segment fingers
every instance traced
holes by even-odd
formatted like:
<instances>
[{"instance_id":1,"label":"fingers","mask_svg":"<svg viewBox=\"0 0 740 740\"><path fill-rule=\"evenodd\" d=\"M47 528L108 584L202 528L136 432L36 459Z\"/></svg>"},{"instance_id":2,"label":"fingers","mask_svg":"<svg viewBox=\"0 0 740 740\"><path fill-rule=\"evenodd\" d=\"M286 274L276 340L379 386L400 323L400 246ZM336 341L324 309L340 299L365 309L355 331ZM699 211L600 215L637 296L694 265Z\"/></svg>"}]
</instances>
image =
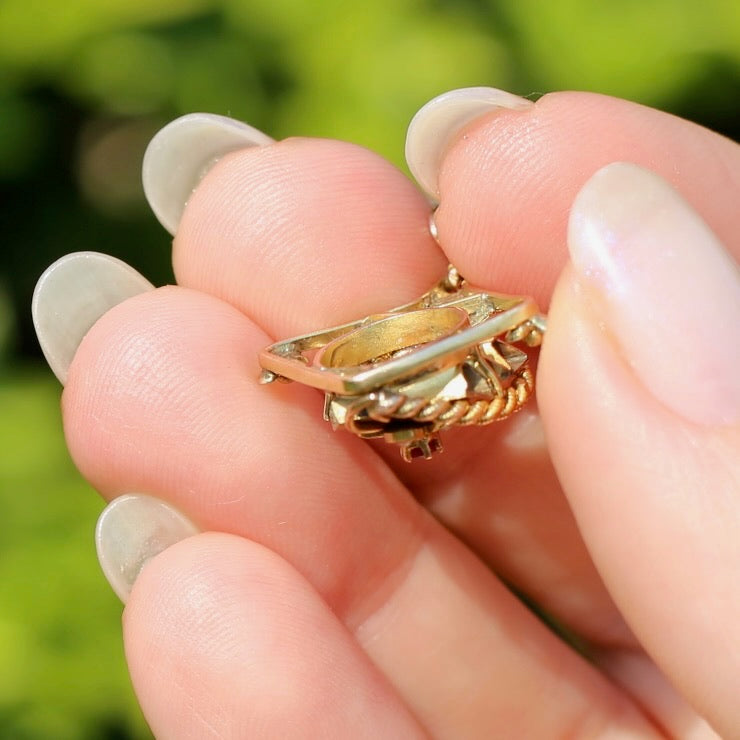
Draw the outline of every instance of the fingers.
<instances>
[{"instance_id":1,"label":"fingers","mask_svg":"<svg viewBox=\"0 0 740 740\"><path fill-rule=\"evenodd\" d=\"M66 433L72 455L83 473L109 497L128 491L146 492L175 504L201 528L233 532L268 547L290 563L314 587L428 730L439 737L490 736L493 723L502 722L520 737L550 736L553 727L610 726L650 734L649 726L631 704L595 671L548 631L473 556L422 510L370 449L356 438L333 435L320 419L320 399L296 385L268 391L256 383L255 354L266 338L242 313L214 298L179 287L140 294L111 310L94 325L81 344L71 366L63 401ZM532 693L540 697L538 713L527 712Z\"/></svg>"},{"instance_id":2,"label":"fingers","mask_svg":"<svg viewBox=\"0 0 740 740\"><path fill-rule=\"evenodd\" d=\"M175 239L174 262L179 282L228 301L246 313L276 339L312 331L396 306L419 296L441 277L447 261L428 234L429 206L407 179L378 157L361 148L339 142L298 139L230 154L213 167L198 185L185 208ZM591 639L625 643L631 639L587 555L551 467L536 417L525 430L524 418L507 423L504 429L455 430L446 436L447 453L437 462L407 466L392 447L384 455L417 495L509 581ZM169 145L163 138L158 145L161 157L171 147L180 150L177 138Z\"/></svg>"},{"instance_id":3,"label":"fingers","mask_svg":"<svg viewBox=\"0 0 740 740\"><path fill-rule=\"evenodd\" d=\"M553 300L548 333L540 364L540 401L555 464L590 551L611 592L641 642L673 682L710 721L722 736L733 737L740 731L734 704L740 675L737 578L740 518L738 453L740 406L736 369L739 361L740 280L731 256L686 202L666 182L633 166L617 164L604 169L591 179L577 198L570 220L569 243L574 267L563 276Z\"/></svg>"},{"instance_id":4,"label":"fingers","mask_svg":"<svg viewBox=\"0 0 740 740\"><path fill-rule=\"evenodd\" d=\"M182 541L148 563L137 581L123 617L126 654L135 690L154 735L159 738L246 737L275 738L366 738L384 737L423 738L425 734L398 696L311 587L292 567L268 550L246 540L223 534L205 534Z\"/></svg>"},{"instance_id":5,"label":"fingers","mask_svg":"<svg viewBox=\"0 0 740 740\"><path fill-rule=\"evenodd\" d=\"M401 486L369 449L350 436L337 440L321 419L321 400L300 385L267 389L258 384L257 352L268 338L238 311L215 298L181 288L166 288L136 296L106 313L87 334L74 357L62 401L66 437L71 454L82 473L108 498L133 490L163 496L192 517L199 528L238 533L269 546L300 567L340 614L355 613L368 584L382 581L416 551L420 512ZM365 550L383 536L385 547L370 561Z\"/></svg>"},{"instance_id":6,"label":"fingers","mask_svg":"<svg viewBox=\"0 0 740 740\"><path fill-rule=\"evenodd\" d=\"M740 250L740 241L734 219L740 167L740 154L733 142L679 118L624 101L588 93L556 93L544 96L533 105L513 105L508 99L493 96L489 102L477 104L478 117L472 120L470 109L462 120L468 124L450 134L446 110L463 105L456 97L432 103L418 115L417 127L410 131L410 138L423 137L423 142L412 140L408 152L437 151L439 141L453 140L440 162L437 175L440 204L435 220L446 254L468 279L501 291L534 295L543 307L547 306L555 281L566 260L566 227L568 213L576 193L593 172L612 161L629 161L651 169L673 183L731 251Z\"/></svg>"},{"instance_id":7,"label":"fingers","mask_svg":"<svg viewBox=\"0 0 740 740\"><path fill-rule=\"evenodd\" d=\"M566 221L574 196L585 180L602 165L616 159L640 162L667 176L695 204L718 235L737 248L737 230L731 219L736 212L740 155L732 142L683 120L627 102L591 94L561 93L546 96L534 104L493 90L476 89L451 92L428 104L414 119L407 142L409 165L429 191L441 199L435 219L444 252L471 282L497 290L536 295L542 306L547 306L555 280L566 261ZM612 643L630 639L609 599L588 567L568 515L546 515L563 504L545 455L519 449L519 465L508 451L503 458L477 450L479 465L467 479L457 473L446 488L435 475L422 470L421 495L438 509L454 511L453 528L470 532L469 539L510 580L560 618L594 641ZM510 430L516 447L514 424L496 432L505 440ZM539 465L544 472L535 485L528 477ZM547 544L549 557L537 557L538 543ZM479 501L490 490L488 513ZM499 552L521 552L520 560ZM518 482L528 482L528 494L521 491Z\"/></svg>"},{"instance_id":8,"label":"fingers","mask_svg":"<svg viewBox=\"0 0 740 740\"><path fill-rule=\"evenodd\" d=\"M628 646L635 646L634 637L616 608L590 558L550 460L540 417L534 403L506 421L489 427L453 430L445 436L445 454L421 466L398 465L393 451L377 446L392 463L401 480L415 492L416 497L489 564L504 581L511 584L553 618L592 643Z\"/></svg>"},{"instance_id":9,"label":"fingers","mask_svg":"<svg viewBox=\"0 0 740 740\"><path fill-rule=\"evenodd\" d=\"M191 197L175 238L173 257L178 284L214 294L240 308L275 338L313 331L383 311L416 298L442 277L447 262L428 232L429 206L416 189L401 173L379 157L359 147L335 141L293 139L228 155L215 166Z\"/></svg>"}]
</instances>

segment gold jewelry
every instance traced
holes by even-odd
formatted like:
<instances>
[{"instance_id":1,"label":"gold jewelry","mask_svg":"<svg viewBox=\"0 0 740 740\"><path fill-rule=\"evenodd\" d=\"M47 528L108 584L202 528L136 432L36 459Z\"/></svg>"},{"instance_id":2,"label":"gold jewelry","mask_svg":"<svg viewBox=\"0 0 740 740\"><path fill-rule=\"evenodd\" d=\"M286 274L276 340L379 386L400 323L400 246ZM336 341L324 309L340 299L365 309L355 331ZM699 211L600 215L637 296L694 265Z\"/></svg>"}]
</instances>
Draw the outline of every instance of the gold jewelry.
<instances>
[{"instance_id":1,"label":"gold jewelry","mask_svg":"<svg viewBox=\"0 0 740 740\"><path fill-rule=\"evenodd\" d=\"M540 345L547 321L531 298L490 293L468 285L452 265L444 279L417 300L383 314L372 315L350 323L273 344L260 353L261 382L297 381L325 392L324 417L335 429L342 426L362 438L384 437L385 441L400 444L402 457L408 461L418 457L428 458L442 449L438 433L454 426L481 425L505 418L519 409L533 393L534 381L527 354L514 344Z\"/></svg>"}]
</instances>

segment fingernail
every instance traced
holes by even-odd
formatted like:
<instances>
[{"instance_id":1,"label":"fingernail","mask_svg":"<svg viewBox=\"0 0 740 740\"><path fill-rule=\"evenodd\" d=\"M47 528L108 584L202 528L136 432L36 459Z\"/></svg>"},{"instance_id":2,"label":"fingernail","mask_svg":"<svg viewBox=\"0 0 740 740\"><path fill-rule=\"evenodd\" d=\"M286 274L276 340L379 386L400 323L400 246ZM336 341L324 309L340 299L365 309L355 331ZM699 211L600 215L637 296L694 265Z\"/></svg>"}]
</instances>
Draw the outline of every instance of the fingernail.
<instances>
[{"instance_id":1,"label":"fingernail","mask_svg":"<svg viewBox=\"0 0 740 740\"><path fill-rule=\"evenodd\" d=\"M427 103L415 114L408 128L405 151L407 164L419 185L429 194L436 197L438 193L438 174L442 159L449 146L460 131L473 120L494 110L526 110L533 105L532 101L495 88L483 87L472 87L450 91L436 97Z\"/></svg>"},{"instance_id":2,"label":"fingernail","mask_svg":"<svg viewBox=\"0 0 740 740\"><path fill-rule=\"evenodd\" d=\"M144 191L151 208L160 222L171 234L175 234L188 200L200 181L219 159L230 152L254 146L263 146L273 142L269 136L246 124L224 116L204 113L193 113L181 117L169 123L154 136L148 146L143 159L142 175Z\"/></svg>"},{"instance_id":3,"label":"fingernail","mask_svg":"<svg viewBox=\"0 0 740 740\"><path fill-rule=\"evenodd\" d=\"M194 535L199 531L191 521L175 508L161 500L147 495L127 494L115 499L108 504L98 519L95 535L97 554L103 573L114 591L125 605L135 582L146 562L175 543Z\"/></svg>"},{"instance_id":4,"label":"fingernail","mask_svg":"<svg viewBox=\"0 0 740 740\"><path fill-rule=\"evenodd\" d=\"M111 256L93 252L79 252L66 255L49 266L37 282L32 299L32 318L41 349L50 367L62 384L66 383L69 367L82 340L94 323L107 311L128 298L153 289L153 285L129 265Z\"/></svg>"},{"instance_id":5,"label":"fingernail","mask_svg":"<svg viewBox=\"0 0 740 740\"><path fill-rule=\"evenodd\" d=\"M569 250L582 284L593 290L595 310L619 346L624 358L647 389L667 407L687 419L701 424L720 425L733 423L740 418L740 384L737 377L740 364L740 277L736 263L704 222L669 184L654 174L629 163L614 163L598 171L580 191L571 210L569 226Z\"/></svg>"}]
</instances>

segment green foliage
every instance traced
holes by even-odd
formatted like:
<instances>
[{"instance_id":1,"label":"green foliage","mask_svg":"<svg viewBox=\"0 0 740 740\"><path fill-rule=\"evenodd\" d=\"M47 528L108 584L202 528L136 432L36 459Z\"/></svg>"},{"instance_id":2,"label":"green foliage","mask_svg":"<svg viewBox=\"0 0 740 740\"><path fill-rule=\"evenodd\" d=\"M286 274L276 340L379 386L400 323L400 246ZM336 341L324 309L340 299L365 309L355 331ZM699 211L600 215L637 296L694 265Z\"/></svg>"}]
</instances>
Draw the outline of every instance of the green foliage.
<instances>
[{"instance_id":1,"label":"green foliage","mask_svg":"<svg viewBox=\"0 0 740 740\"><path fill-rule=\"evenodd\" d=\"M94 0L68 0L62 4L54 0L4 0L0 7L0 62L27 72L43 70L52 71L56 65L62 63L71 51L92 36L114 32L122 28L188 18L215 5L212 0Z\"/></svg>"},{"instance_id":2,"label":"green foliage","mask_svg":"<svg viewBox=\"0 0 740 740\"><path fill-rule=\"evenodd\" d=\"M2 373L5 363L8 362L8 357L14 323L13 309L10 300L8 291L2 279L0 277L0 373Z\"/></svg>"},{"instance_id":3,"label":"green foliage","mask_svg":"<svg viewBox=\"0 0 740 740\"><path fill-rule=\"evenodd\" d=\"M70 95L88 102L92 106L105 109L115 114L132 115L149 113L167 103L175 75L175 61L169 47L152 34L137 32L122 32L94 37L75 49L68 63L64 65L61 82Z\"/></svg>"},{"instance_id":4,"label":"green foliage","mask_svg":"<svg viewBox=\"0 0 740 740\"><path fill-rule=\"evenodd\" d=\"M709 0L699 3L682 0L624 0L620 2L596 2L584 0L561 0L555 3L543 3L538 0L519 0L506 6L510 22L516 28L531 71L536 70L543 90L575 88L606 93L668 108L686 85L700 78L705 69L704 59L720 55L740 66L740 4L731 0Z\"/></svg>"},{"instance_id":5,"label":"green foliage","mask_svg":"<svg viewBox=\"0 0 740 740\"><path fill-rule=\"evenodd\" d=\"M0 380L0 502L3 514L0 518L0 738L52 738L60 740L110 736L147 738L149 733L132 696L124 666L119 628L121 605L106 584L96 562L93 539L95 521L103 503L79 477L65 451L58 408L59 386L46 372L21 372Z\"/></svg>"}]
</instances>

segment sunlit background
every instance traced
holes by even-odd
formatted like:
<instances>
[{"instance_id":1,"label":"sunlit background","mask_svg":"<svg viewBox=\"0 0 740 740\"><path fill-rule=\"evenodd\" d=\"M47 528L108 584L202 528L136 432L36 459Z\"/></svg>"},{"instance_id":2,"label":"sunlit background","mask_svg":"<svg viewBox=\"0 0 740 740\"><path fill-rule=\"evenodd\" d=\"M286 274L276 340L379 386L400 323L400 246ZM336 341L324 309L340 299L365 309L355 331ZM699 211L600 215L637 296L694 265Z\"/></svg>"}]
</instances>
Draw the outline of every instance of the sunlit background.
<instances>
[{"instance_id":1,"label":"sunlit background","mask_svg":"<svg viewBox=\"0 0 740 740\"><path fill-rule=\"evenodd\" d=\"M168 236L147 209L139 179L142 153L151 135L169 119L189 111L209 111L238 117L278 137L295 134L337 137L370 146L402 167L406 124L419 106L438 93L458 86L491 85L532 96L556 89L588 89L618 95L683 115L737 139L740 132L740 4L734 0L629 0L609 2L578 0L377 0L355 3L331 0L0 0L0 523L0 739L150 738L130 689L123 662L119 628L120 606L97 569L91 533L102 502L77 475L63 447L58 406L59 388L41 362L30 321L30 298L36 278L50 262L68 251L98 250L119 256L158 283L171 281Z\"/></svg>"}]
</instances>

